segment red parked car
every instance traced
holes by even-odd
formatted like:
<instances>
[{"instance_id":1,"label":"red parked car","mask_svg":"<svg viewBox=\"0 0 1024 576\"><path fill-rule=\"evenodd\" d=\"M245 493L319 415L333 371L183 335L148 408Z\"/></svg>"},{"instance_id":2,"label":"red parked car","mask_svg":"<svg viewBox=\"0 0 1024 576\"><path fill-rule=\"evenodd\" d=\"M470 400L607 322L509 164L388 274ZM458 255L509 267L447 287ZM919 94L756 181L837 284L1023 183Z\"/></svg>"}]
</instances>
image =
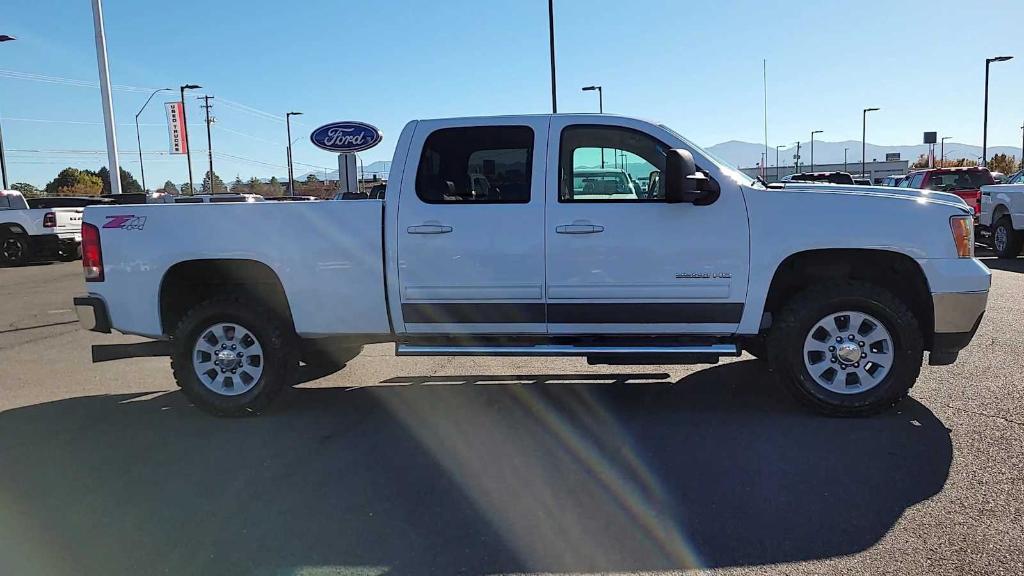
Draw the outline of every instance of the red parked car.
<instances>
[{"instance_id":1,"label":"red parked car","mask_svg":"<svg viewBox=\"0 0 1024 576\"><path fill-rule=\"evenodd\" d=\"M957 167L955 168L941 168L921 170L910 173L899 185L899 187L947 192L953 193L963 198L973 209L976 216L980 210L981 186L995 184L994 180L988 169L983 167Z\"/></svg>"}]
</instances>

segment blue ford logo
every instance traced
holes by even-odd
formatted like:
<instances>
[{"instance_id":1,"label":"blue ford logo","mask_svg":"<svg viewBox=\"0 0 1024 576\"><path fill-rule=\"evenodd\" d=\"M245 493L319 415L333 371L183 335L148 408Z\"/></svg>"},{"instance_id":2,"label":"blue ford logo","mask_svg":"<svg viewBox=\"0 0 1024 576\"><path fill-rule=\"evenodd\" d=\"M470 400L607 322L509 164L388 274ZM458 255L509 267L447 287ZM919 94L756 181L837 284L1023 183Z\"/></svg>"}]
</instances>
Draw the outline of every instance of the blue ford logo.
<instances>
[{"instance_id":1,"label":"blue ford logo","mask_svg":"<svg viewBox=\"0 0 1024 576\"><path fill-rule=\"evenodd\" d=\"M369 124L355 121L344 121L327 124L318 128L311 134L310 139L313 144L322 149L335 152L357 152L369 149L378 144L382 138L381 132L375 127Z\"/></svg>"}]
</instances>

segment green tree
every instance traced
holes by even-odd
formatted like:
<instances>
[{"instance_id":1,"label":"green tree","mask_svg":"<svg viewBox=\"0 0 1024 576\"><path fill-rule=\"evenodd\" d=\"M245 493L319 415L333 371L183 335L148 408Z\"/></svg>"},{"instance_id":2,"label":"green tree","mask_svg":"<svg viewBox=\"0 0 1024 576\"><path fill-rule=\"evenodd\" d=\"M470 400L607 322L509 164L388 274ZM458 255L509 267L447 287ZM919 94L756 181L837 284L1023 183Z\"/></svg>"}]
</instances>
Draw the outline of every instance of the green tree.
<instances>
[{"instance_id":1,"label":"green tree","mask_svg":"<svg viewBox=\"0 0 1024 576\"><path fill-rule=\"evenodd\" d=\"M308 184L315 184L319 183L319 181L317 177L314 173L309 173L304 181Z\"/></svg>"},{"instance_id":2,"label":"green tree","mask_svg":"<svg viewBox=\"0 0 1024 576\"><path fill-rule=\"evenodd\" d=\"M57 177L46 185L45 190L47 195L60 196L96 196L102 192L103 183L99 176L89 171L83 171L70 167L62 170Z\"/></svg>"},{"instance_id":3,"label":"green tree","mask_svg":"<svg viewBox=\"0 0 1024 576\"><path fill-rule=\"evenodd\" d=\"M988 161L987 165L990 171L1003 173L1009 175L1016 171L1017 162L1015 156L1009 156L1006 154L996 154Z\"/></svg>"},{"instance_id":4,"label":"green tree","mask_svg":"<svg viewBox=\"0 0 1024 576\"><path fill-rule=\"evenodd\" d=\"M180 192L172 181L167 180L163 186L162 191L167 194L176 195Z\"/></svg>"},{"instance_id":5,"label":"green tree","mask_svg":"<svg viewBox=\"0 0 1024 576\"><path fill-rule=\"evenodd\" d=\"M121 186L121 192L126 194L133 193L140 193L144 192L141 186L131 173L122 168L119 169ZM103 184L103 194L109 194L112 192L110 184L110 173L108 167L104 166L93 173L100 178Z\"/></svg>"},{"instance_id":6,"label":"green tree","mask_svg":"<svg viewBox=\"0 0 1024 576\"><path fill-rule=\"evenodd\" d=\"M236 174L236 178L232 184L230 190L232 193L237 194L247 193L248 192L246 183L241 180L240 175Z\"/></svg>"},{"instance_id":7,"label":"green tree","mask_svg":"<svg viewBox=\"0 0 1024 576\"><path fill-rule=\"evenodd\" d=\"M180 187L180 194L188 196L193 194L191 186L188 182L183 182Z\"/></svg>"},{"instance_id":8,"label":"green tree","mask_svg":"<svg viewBox=\"0 0 1024 576\"><path fill-rule=\"evenodd\" d=\"M26 198L39 196L43 193L38 188L31 184L22 182L11 184L11 189L21 192Z\"/></svg>"},{"instance_id":9,"label":"green tree","mask_svg":"<svg viewBox=\"0 0 1024 576\"><path fill-rule=\"evenodd\" d=\"M226 185L216 173L212 173L208 170L204 176L201 186L201 194L214 194L223 193L227 191Z\"/></svg>"},{"instance_id":10,"label":"green tree","mask_svg":"<svg viewBox=\"0 0 1024 576\"><path fill-rule=\"evenodd\" d=\"M270 181L265 187L262 195L267 196L282 196L284 191L282 186L276 177L271 177Z\"/></svg>"}]
</instances>

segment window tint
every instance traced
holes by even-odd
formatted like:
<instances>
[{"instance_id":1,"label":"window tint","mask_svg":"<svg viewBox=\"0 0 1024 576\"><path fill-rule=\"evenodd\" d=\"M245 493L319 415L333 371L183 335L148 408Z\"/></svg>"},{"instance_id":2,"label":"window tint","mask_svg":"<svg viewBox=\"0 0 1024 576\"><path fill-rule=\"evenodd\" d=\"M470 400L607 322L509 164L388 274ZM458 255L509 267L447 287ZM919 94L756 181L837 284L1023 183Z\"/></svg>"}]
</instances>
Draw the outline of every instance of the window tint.
<instances>
[{"instance_id":1,"label":"window tint","mask_svg":"<svg viewBox=\"0 0 1024 576\"><path fill-rule=\"evenodd\" d=\"M416 194L422 201L429 203L529 203L534 134L531 128L523 126L481 127L441 129L432 133L425 142L416 177Z\"/></svg>"},{"instance_id":2,"label":"window tint","mask_svg":"<svg viewBox=\"0 0 1024 576\"><path fill-rule=\"evenodd\" d=\"M560 183L559 202L584 201L664 201L664 188L660 175L665 166L665 160L668 147L657 140L641 132L625 128L604 126L569 126L562 131L560 154Z\"/></svg>"}]
</instances>

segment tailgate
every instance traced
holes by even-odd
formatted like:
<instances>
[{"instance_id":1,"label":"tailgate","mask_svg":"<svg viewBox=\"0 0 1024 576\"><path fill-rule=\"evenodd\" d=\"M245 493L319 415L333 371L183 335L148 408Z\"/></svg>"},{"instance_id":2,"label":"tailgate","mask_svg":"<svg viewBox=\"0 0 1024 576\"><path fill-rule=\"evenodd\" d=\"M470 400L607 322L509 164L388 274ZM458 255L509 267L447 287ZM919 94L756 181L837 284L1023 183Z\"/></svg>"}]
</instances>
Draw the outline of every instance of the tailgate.
<instances>
[{"instance_id":1,"label":"tailgate","mask_svg":"<svg viewBox=\"0 0 1024 576\"><path fill-rule=\"evenodd\" d=\"M55 208L50 211L55 212L56 220L56 227L53 231L63 238L68 238L73 237L80 242L81 234L81 230L84 208Z\"/></svg>"}]
</instances>

